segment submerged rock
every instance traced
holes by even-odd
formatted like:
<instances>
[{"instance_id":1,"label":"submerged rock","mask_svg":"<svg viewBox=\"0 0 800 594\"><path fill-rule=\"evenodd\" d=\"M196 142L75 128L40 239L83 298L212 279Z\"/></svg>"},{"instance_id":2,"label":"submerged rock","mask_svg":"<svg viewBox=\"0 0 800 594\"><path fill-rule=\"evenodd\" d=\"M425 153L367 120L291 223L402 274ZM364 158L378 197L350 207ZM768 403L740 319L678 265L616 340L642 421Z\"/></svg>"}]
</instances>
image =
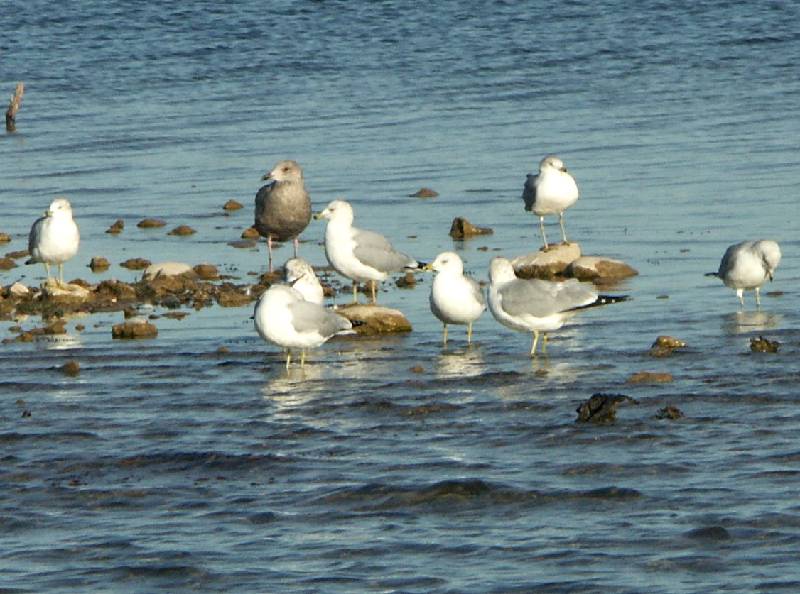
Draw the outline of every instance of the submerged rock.
<instances>
[{"instance_id":1,"label":"submerged rock","mask_svg":"<svg viewBox=\"0 0 800 594\"><path fill-rule=\"evenodd\" d=\"M137 223L137 227L142 228L158 228L166 226L166 221L156 218L146 218Z\"/></svg>"},{"instance_id":2,"label":"submerged rock","mask_svg":"<svg viewBox=\"0 0 800 594\"><path fill-rule=\"evenodd\" d=\"M130 270L142 270L147 268L151 264L150 260L142 258L130 258L121 263L120 262L120 266L126 268Z\"/></svg>"},{"instance_id":3,"label":"submerged rock","mask_svg":"<svg viewBox=\"0 0 800 594\"><path fill-rule=\"evenodd\" d=\"M0 233L0 244L10 243L12 239L10 235L6 233Z\"/></svg>"},{"instance_id":4,"label":"submerged rock","mask_svg":"<svg viewBox=\"0 0 800 594\"><path fill-rule=\"evenodd\" d=\"M260 236L259 232L252 226L247 228L242 232L241 237L243 239L253 239L257 240Z\"/></svg>"},{"instance_id":5,"label":"submerged rock","mask_svg":"<svg viewBox=\"0 0 800 594\"><path fill-rule=\"evenodd\" d=\"M180 225L168 232L168 235L179 236L187 236L196 233L196 230L187 225Z\"/></svg>"},{"instance_id":6,"label":"submerged rock","mask_svg":"<svg viewBox=\"0 0 800 594\"><path fill-rule=\"evenodd\" d=\"M777 353L781 343L777 341L772 341L767 339L760 335L758 338L754 337L750 339L750 348L752 352L773 353Z\"/></svg>"},{"instance_id":7,"label":"submerged rock","mask_svg":"<svg viewBox=\"0 0 800 594\"><path fill-rule=\"evenodd\" d=\"M128 339L153 338L157 336L158 331L155 325L145 321L127 321L123 323L112 326L112 339Z\"/></svg>"},{"instance_id":8,"label":"submerged rock","mask_svg":"<svg viewBox=\"0 0 800 594\"><path fill-rule=\"evenodd\" d=\"M233 211L238 210L243 208L243 205L237 201L230 198L223 206L223 210L229 211Z\"/></svg>"},{"instance_id":9,"label":"submerged rock","mask_svg":"<svg viewBox=\"0 0 800 594\"><path fill-rule=\"evenodd\" d=\"M666 335L659 335L653 343L648 353L651 357L661 358L671 356L675 350L686 347L686 343L683 341L674 337Z\"/></svg>"},{"instance_id":10,"label":"submerged rock","mask_svg":"<svg viewBox=\"0 0 800 594\"><path fill-rule=\"evenodd\" d=\"M466 219L462 217L455 217L452 223L449 234L453 239L461 240L467 238L475 236L493 234L493 229L486 227L479 227L472 224Z\"/></svg>"},{"instance_id":11,"label":"submerged rock","mask_svg":"<svg viewBox=\"0 0 800 594\"><path fill-rule=\"evenodd\" d=\"M633 276L638 275L638 271L622 261L594 256L581 256L570 263L569 267L566 271L567 276L575 278L581 281L588 281L600 283L608 283L618 281Z\"/></svg>"},{"instance_id":12,"label":"submerged rock","mask_svg":"<svg viewBox=\"0 0 800 594\"><path fill-rule=\"evenodd\" d=\"M673 381L673 376L669 373L641 371L632 374L627 380L627 384L641 384L645 383L648 384L669 383Z\"/></svg>"},{"instance_id":13,"label":"submerged rock","mask_svg":"<svg viewBox=\"0 0 800 594\"><path fill-rule=\"evenodd\" d=\"M217 267L211 264L203 263L197 265L193 267L195 274L197 274L200 279L205 280L215 280L219 278L219 273Z\"/></svg>"},{"instance_id":14,"label":"submerged rock","mask_svg":"<svg viewBox=\"0 0 800 594\"><path fill-rule=\"evenodd\" d=\"M727 540L731 539L731 534L727 529L721 526L706 526L702 527L696 528L684 533L687 538L699 540Z\"/></svg>"},{"instance_id":15,"label":"submerged rock","mask_svg":"<svg viewBox=\"0 0 800 594\"><path fill-rule=\"evenodd\" d=\"M412 331L412 326L406 317L398 310L376 305L352 304L338 307L335 312L349 319L353 324L353 330L359 335L371 335L408 332Z\"/></svg>"},{"instance_id":16,"label":"submerged rock","mask_svg":"<svg viewBox=\"0 0 800 594\"><path fill-rule=\"evenodd\" d=\"M409 197L426 198L431 198L438 197L439 193L430 188L426 187L421 187L418 191L414 193L409 195Z\"/></svg>"},{"instance_id":17,"label":"submerged rock","mask_svg":"<svg viewBox=\"0 0 800 594\"><path fill-rule=\"evenodd\" d=\"M512 261L512 265L518 277L526 279L536 278L548 280L566 276L566 271L571 263L581 257L581 247L576 241L568 244L552 244L546 251L542 249L536 252L519 256Z\"/></svg>"},{"instance_id":18,"label":"submerged rock","mask_svg":"<svg viewBox=\"0 0 800 594\"><path fill-rule=\"evenodd\" d=\"M638 401L626 395L620 394L612 394L596 393L576 409L578 416L575 422L590 422L598 424L607 424L615 422L617 408L622 404L626 403L639 404Z\"/></svg>"},{"instance_id":19,"label":"submerged rock","mask_svg":"<svg viewBox=\"0 0 800 594\"><path fill-rule=\"evenodd\" d=\"M69 360L59 369L66 375L73 377L79 375L80 371L80 366L78 361L74 360Z\"/></svg>"},{"instance_id":20,"label":"submerged rock","mask_svg":"<svg viewBox=\"0 0 800 594\"><path fill-rule=\"evenodd\" d=\"M657 419L678 420L684 416L683 412L677 407L672 405L668 405L658 411L655 415Z\"/></svg>"},{"instance_id":21,"label":"submerged rock","mask_svg":"<svg viewBox=\"0 0 800 594\"><path fill-rule=\"evenodd\" d=\"M104 257L99 257L95 256L90 260L89 267L93 272L101 272L107 270L110 266L110 262Z\"/></svg>"},{"instance_id":22,"label":"submerged rock","mask_svg":"<svg viewBox=\"0 0 800 594\"><path fill-rule=\"evenodd\" d=\"M117 234L121 233L124 229L124 221L121 219L117 219L106 231L106 233L111 234Z\"/></svg>"},{"instance_id":23,"label":"submerged rock","mask_svg":"<svg viewBox=\"0 0 800 594\"><path fill-rule=\"evenodd\" d=\"M0 270L10 270L17 267L16 262L12 258L8 257L2 257L0 260Z\"/></svg>"}]
</instances>

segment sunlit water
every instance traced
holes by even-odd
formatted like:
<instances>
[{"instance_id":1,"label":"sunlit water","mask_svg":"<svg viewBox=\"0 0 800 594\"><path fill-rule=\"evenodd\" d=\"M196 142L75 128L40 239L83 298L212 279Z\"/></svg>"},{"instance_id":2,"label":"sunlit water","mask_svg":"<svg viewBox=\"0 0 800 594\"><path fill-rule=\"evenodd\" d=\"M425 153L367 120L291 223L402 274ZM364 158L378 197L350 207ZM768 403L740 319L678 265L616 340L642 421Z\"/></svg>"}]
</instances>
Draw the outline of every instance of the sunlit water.
<instances>
[{"instance_id":1,"label":"sunlit water","mask_svg":"<svg viewBox=\"0 0 800 594\"><path fill-rule=\"evenodd\" d=\"M568 233L588 253L623 259L641 274L611 290L633 300L584 313L552 338L548 358L529 361L530 337L499 327L487 313L475 326L476 344L467 350L462 329L453 326L449 349L440 349L441 326L428 311L429 277L410 291L386 282L379 300L404 312L415 327L409 335L376 340L340 339L314 351L305 369L284 370L281 352L254 335L250 307L192 310L184 320L157 319L158 339L138 342L111 341L120 313L70 320L67 339L0 346L0 589L5 592L200 590L226 592L623 592L796 591L800 586L796 560L800 537L798 414L798 181L800 10L792 4L609 2L521 7L516 4L464 2L451 6L256 3L134 6L122 2L24 3L3 14L0 85L9 94L19 79L28 85L16 134L0 136L0 229L14 237L4 251L25 249L29 225L57 194L71 199L82 234L81 252L65 266L67 278L134 280L118 263L131 257L213 263L243 283L265 269L265 252L229 247L249 223L260 176L282 157L300 161L316 209L339 196L353 201L358 225L379 230L422 261L453 248L480 279L494 255L516 256L539 247L536 220L522 210L521 185L545 153L559 153L579 181L582 197L566 216ZM779 240L785 256L759 312L749 296L745 312L718 280L706 277L730 243L763 236ZM640 403L619 408L617 424L597 427L574 423L576 405L598 391L627 393ZM446 234L455 215L495 229L491 236L455 243ZM646 352L658 334L676 335L690 346L669 359L652 359ZM321 266L323 226L314 221L303 236L301 255ZM1 274L2 284L41 282L42 267L20 267ZM669 372L673 383L631 386L627 377L638 371ZM760 334L783 343L778 354L750 354L749 339ZM112 260L111 271L94 276L85 265L97 254ZM145 215L165 218L166 229L143 231L134 226ZM680 421L656 420L656 412L670 403L685 412ZM441 193L430 201L407 197L424 185ZM81 362L77 379L58 371L69 358ZM233 197L247 208L226 217L220 207ZM182 239L165 232L186 223L198 233ZM119 217L127 223L120 237L103 232Z\"/></svg>"}]
</instances>

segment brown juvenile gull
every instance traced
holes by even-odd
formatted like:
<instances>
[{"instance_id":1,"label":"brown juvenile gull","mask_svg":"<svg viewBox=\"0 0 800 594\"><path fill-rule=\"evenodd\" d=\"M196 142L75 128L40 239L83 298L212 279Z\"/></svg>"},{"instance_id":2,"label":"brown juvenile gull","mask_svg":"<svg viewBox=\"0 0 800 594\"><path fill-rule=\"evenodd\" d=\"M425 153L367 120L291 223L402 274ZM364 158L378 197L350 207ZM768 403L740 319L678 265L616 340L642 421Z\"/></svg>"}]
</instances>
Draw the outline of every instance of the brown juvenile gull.
<instances>
[{"instance_id":1,"label":"brown juvenile gull","mask_svg":"<svg viewBox=\"0 0 800 594\"><path fill-rule=\"evenodd\" d=\"M32 226L29 236L28 249L31 257L25 264L38 263L44 263L48 282L50 279L50 264L58 264L59 280L63 285L63 264L77 253L80 239L78 228L72 217L72 210L69 201L64 198L54 199L43 216L36 220Z\"/></svg>"},{"instance_id":2,"label":"brown juvenile gull","mask_svg":"<svg viewBox=\"0 0 800 594\"><path fill-rule=\"evenodd\" d=\"M540 161L538 175L528 174L523 190L522 197L525 203L525 211L531 211L539 217L541 233L545 249L549 248L544 228L544 215L558 214L564 243L568 243L564 225L564 211L571 206L578 200L579 192L576 182L560 158L554 155L547 155Z\"/></svg>"},{"instance_id":3,"label":"brown juvenile gull","mask_svg":"<svg viewBox=\"0 0 800 594\"><path fill-rule=\"evenodd\" d=\"M292 239L294 244L294 256L297 257L298 247L298 236L307 227L311 217L311 205L309 196L305 188L302 170L299 164L292 160L281 161L261 179L273 182L259 189L255 199L255 218L254 227L267 240L269 264L269 272L273 272L272 259L272 240L283 242Z\"/></svg>"},{"instance_id":4,"label":"brown juvenile gull","mask_svg":"<svg viewBox=\"0 0 800 594\"><path fill-rule=\"evenodd\" d=\"M325 238L325 251L327 259L337 272L353 281L353 299L357 303L357 283L362 282L370 282L372 303L376 303L376 283L386 279L388 274L406 269L419 269L419 263L412 258L396 250L385 237L375 232L359 229L353 226L354 215L352 206L344 200L334 200L320 213L316 214L315 218L327 219Z\"/></svg>"},{"instance_id":5,"label":"brown juvenile gull","mask_svg":"<svg viewBox=\"0 0 800 594\"><path fill-rule=\"evenodd\" d=\"M736 290L736 293L742 307L744 306L743 292L747 289L754 289L756 305L760 307L760 287L769 280L773 280L774 272L781 259L781 252L777 242L770 240L760 240L756 241L745 241L729 246L723 256L717 273L708 273L707 276L715 276L721 279L725 285Z\"/></svg>"}]
</instances>

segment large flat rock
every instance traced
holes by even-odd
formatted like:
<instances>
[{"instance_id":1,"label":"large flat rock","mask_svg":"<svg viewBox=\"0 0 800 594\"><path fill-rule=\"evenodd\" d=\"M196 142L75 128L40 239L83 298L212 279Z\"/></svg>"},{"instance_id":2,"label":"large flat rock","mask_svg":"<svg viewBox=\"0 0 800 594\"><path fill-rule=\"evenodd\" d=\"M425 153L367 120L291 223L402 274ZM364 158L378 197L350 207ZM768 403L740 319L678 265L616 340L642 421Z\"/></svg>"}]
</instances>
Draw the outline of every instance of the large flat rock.
<instances>
[{"instance_id":1,"label":"large flat rock","mask_svg":"<svg viewBox=\"0 0 800 594\"><path fill-rule=\"evenodd\" d=\"M353 329L357 334L364 335L410 332L412 327L409 321L399 310L376 305L351 304L338 307L335 312L349 319L353 324Z\"/></svg>"},{"instance_id":2,"label":"large flat rock","mask_svg":"<svg viewBox=\"0 0 800 594\"><path fill-rule=\"evenodd\" d=\"M580 243L575 242L566 244L552 244L546 251L541 249L537 252L521 255L511 261L518 278L526 278L552 279L564 276L569 264L581 257Z\"/></svg>"}]
</instances>

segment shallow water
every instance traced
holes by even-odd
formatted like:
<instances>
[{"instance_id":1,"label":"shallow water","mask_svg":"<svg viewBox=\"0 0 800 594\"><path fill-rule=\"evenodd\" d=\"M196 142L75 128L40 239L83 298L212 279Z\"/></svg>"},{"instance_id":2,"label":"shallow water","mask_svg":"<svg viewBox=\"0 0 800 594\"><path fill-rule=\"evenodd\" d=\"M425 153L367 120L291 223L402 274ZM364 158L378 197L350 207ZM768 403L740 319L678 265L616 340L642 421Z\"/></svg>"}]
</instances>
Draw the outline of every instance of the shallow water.
<instances>
[{"instance_id":1,"label":"shallow water","mask_svg":"<svg viewBox=\"0 0 800 594\"><path fill-rule=\"evenodd\" d=\"M560 154L577 178L583 196L566 215L568 233L589 253L624 259L641 274L613 289L633 300L586 312L553 336L548 357L529 361L529 338L498 326L487 313L475 326L476 346L467 350L461 328L451 328L449 349L440 349L440 327L428 310L429 277L409 291L386 282L379 301L407 313L415 331L401 338L336 340L313 352L306 369L285 373L281 353L254 335L251 307L192 310L184 320L157 319L158 339L136 342L110 340L121 313L70 320L66 339L0 345L0 546L0 590L14 592L198 590L228 592L623 592L792 591L800 588L796 559L800 530L797 388L799 339L797 214L800 34L795 26L800 8L785 3L731 7L722 2L624 4L610 0L522 10L515 4L460 3L458 7L421 7L389 2L362 8L343 3L205 4L132 7L120 2L83 2L79 8L30 1L5 14L0 86L9 93L19 79L28 85L16 134L0 136L0 229L14 237L4 251L24 249L29 226L56 194L70 197L83 235L80 254L65 266L67 278L134 280L118 263L130 257L212 263L244 282L265 269L265 252L229 247L249 223L260 176L282 157L300 160L316 209L341 196L355 204L357 225L380 230L420 260L454 248L481 279L492 256L525 254L539 246L537 225L518 199L525 176L548 151ZM785 255L761 310L739 312L734 293L703 273L714 270L728 244L759 236L779 240ZM628 393L640 403L621 407L614 426L575 424L577 404L599 391ZM454 215L494 228L494 235L456 243L446 235ZM658 334L678 335L690 346L669 359L652 359L646 352ZM322 266L322 224L310 224L300 254ZM1 272L2 284L41 282L41 266ZM673 383L631 386L625 380L638 371L670 372ZM762 334L783 344L777 354L750 354L749 339ZM94 254L111 259L111 271L94 276L85 266ZM165 218L166 229L143 231L134 226L145 215ZM654 418L669 403L685 412L679 422ZM70 358L81 362L81 375L70 379L57 369ZM440 192L432 201L407 197L423 185ZM220 206L233 197L247 208L226 217ZM180 223L198 229L190 238L167 236ZM103 232L118 217L127 225L118 238Z\"/></svg>"}]
</instances>

